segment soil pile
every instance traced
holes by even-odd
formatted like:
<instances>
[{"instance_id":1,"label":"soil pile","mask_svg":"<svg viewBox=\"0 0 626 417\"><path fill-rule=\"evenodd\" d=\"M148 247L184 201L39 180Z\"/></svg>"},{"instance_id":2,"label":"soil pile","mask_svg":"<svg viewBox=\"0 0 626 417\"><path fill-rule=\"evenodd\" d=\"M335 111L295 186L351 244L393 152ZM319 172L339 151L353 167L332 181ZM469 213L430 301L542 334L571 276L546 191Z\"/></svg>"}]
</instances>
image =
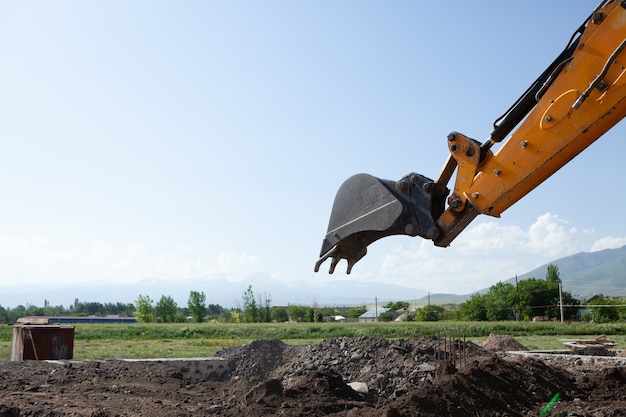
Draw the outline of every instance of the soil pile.
<instances>
[{"instance_id":1,"label":"soil pile","mask_svg":"<svg viewBox=\"0 0 626 417\"><path fill-rule=\"evenodd\" d=\"M528 349L512 337L507 335L500 335L491 333L487 339L483 342L481 346L486 349L492 352L515 351L527 351Z\"/></svg>"},{"instance_id":2,"label":"soil pile","mask_svg":"<svg viewBox=\"0 0 626 417\"><path fill-rule=\"evenodd\" d=\"M229 360L231 372L220 380L192 379L165 361L139 362L118 361L0 362L0 416L70 416L75 417L152 416L156 417L212 415L244 417L249 416L378 416L391 417L414 416L536 416L558 392L560 397L547 416L626 416L626 359L586 357L582 359L572 355L552 356L547 360L520 354L512 356L501 352L511 350L513 340L493 335L492 339L506 346L493 353L490 341L486 347L460 341L434 338L391 340L370 337L329 339L309 346L288 346L278 340L261 340L221 351L218 355Z\"/></svg>"}]
</instances>

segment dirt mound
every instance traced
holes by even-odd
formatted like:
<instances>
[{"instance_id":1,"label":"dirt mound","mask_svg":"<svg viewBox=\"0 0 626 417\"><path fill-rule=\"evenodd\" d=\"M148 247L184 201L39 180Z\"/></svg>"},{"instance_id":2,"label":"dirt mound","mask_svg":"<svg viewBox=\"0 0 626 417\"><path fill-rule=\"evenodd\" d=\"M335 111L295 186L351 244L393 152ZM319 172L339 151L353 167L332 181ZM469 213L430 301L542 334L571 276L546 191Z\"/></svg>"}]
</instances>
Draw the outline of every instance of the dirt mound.
<instances>
[{"instance_id":1,"label":"dirt mound","mask_svg":"<svg viewBox=\"0 0 626 417\"><path fill-rule=\"evenodd\" d=\"M407 416L473 416L526 417L535 416L558 392L560 397L549 415L558 416L626 416L626 368L623 360L618 359L568 356L565 360L556 355L548 360L503 354L500 350L512 350L509 344L498 343L498 352L470 343L434 338L389 340L369 337L328 339L309 346L289 346L278 340L261 340L221 351L219 355L229 360L233 372L221 380L197 379L180 372L167 361L135 362L120 361L0 362L0 416L101 417L149 415L154 417L212 415L239 417L271 415L290 416L402 417ZM489 341L511 341L504 337L491 335Z\"/></svg>"},{"instance_id":2,"label":"dirt mound","mask_svg":"<svg viewBox=\"0 0 626 417\"><path fill-rule=\"evenodd\" d=\"M540 361L528 360L513 362L494 356L484 356L474 359L465 367L459 370L454 368L446 367L447 372L439 372L432 383L426 384L412 391L395 402L384 407L387 415L399 416L412 416L414 410L419 409L422 417L437 416L455 416L462 417L470 415L491 416L502 415L521 416L533 408L537 410L559 391L567 399L577 398L582 394L567 372L557 369L551 369Z\"/></svg>"},{"instance_id":3,"label":"dirt mound","mask_svg":"<svg viewBox=\"0 0 626 417\"><path fill-rule=\"evenodd\" d=\"M288 382L310 371L338 373L349 383L364 383L378 401L399 396L428 379L432 378L436 363L435 355L442 361L445 354L449 358L452 353L444 350L443 341L437 338L387 340L382 338L369 337L349 338L344 337L324 340L316 344L303 347L292 355L289 361L275 371L274 375ZM466 348L471 356L485 352L473 343L466 343Z\"/></svg>"},{"instance_id":4,"label":"dirt mound","mask_svg":"<svg viewBox=\"0 0 626 417\"><path fill-rule=\"evenodd\" d=\"M494 352L515 351L528 351L529 349L520 343L512 337L507 335L500 335L491 333L487 339L480 345L488 351Z\"/></svg>"},{"instance_id":5,"label":"dirt mound","mask_svg":"<svg viewBox=\"0 0 626 417\"><path fill-rule=\"evenodd\" d=\"M281 341L277 339L264 339L253 341L244 345L223 349L216 354L219 356L228 359L231 372L231 377L241 377L253 381L263 381L271 372L284 363L283 356L288 347Z\"/></svg>"}]
</instances>

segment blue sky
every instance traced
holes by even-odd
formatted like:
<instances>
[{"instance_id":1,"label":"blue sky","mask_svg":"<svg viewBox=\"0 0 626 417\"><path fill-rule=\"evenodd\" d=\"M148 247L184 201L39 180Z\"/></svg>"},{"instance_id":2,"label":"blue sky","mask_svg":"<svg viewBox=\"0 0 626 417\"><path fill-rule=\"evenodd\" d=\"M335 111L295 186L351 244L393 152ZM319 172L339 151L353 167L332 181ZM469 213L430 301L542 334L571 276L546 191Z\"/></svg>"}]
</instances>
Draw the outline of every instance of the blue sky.
<instances>
[{"instance_id":1,"label":"blue sky","mask_svg":"<svg viewBox=\"0 0 626 417\"><path fill-rule=\"evenodd\" d=\"M344 262L334 275L313 272L336 190L345 179L359 171L394 180L414 171L435 178L447 156L446 135L454 130L484 141L495 118L502 114L564 47L569 38L597 4L562 0L517 2L333 1L135 1L0 1L0 144L0 286L76 284L87 281L129 282L149 278L176 280L195 278L241 280L260 270L281 281L346 279L395 283L434 292L471 293L562 256L626 244L622 184L625 172L620 144L626 130L621 124L498 219L479 217L448 249L441 249L417 238L396 237L377 242L346 278Z\"/></svg>"}]
</instances>

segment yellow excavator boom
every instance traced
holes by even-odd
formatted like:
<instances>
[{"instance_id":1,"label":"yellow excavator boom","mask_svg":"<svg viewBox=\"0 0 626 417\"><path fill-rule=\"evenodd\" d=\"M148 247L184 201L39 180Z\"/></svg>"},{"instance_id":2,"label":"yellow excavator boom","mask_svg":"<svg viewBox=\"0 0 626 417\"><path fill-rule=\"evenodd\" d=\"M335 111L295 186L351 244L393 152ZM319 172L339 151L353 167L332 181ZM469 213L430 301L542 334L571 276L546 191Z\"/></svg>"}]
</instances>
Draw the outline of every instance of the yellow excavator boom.
<instances>
[{"instance_id":1,"label":"yellow excavator boom","mask_svg":"<svg viewBox=\"0 0 626 417\"><path fill-rule=\"evenodd\" d=\"M438 246L447 247L480 213L497 217L566 164L626 116L626 1L603 1L573 35L564 50L515 103L495 122L487 140L482 143L457 132L451 133L447 139L450 153L436 181L412 172L399 181L382 180L366 174L354 175L342 185L335 198L327 232L315 270L327 259L332 258L330 273L342 258L348 260L348 274L355 263L365 255L369 244L386 236L402 234L430 239ZM456 173L453 189L448 190L448 183ZM491 149L498 142L503 142L496 153Z\"/></svg>"}]
</instances>

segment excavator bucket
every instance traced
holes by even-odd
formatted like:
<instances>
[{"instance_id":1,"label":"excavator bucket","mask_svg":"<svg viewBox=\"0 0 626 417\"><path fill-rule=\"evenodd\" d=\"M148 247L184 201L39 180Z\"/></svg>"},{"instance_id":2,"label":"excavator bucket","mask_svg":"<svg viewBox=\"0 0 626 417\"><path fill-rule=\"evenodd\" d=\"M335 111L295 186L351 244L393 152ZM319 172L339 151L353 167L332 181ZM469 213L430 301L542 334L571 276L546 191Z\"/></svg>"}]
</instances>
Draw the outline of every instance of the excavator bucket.
<instances>
[{"instance_id":1,"label":"excavator bucket","mask_svg":"<svg viewBox=\"0 0 626 417\"><path fill-rule=\"evenodd\" d=\"M332 259L329 273L333 273L338 262L346 258L348 275L356 262L366 255L368 245L381 238L393 235L421 236L428 239L436 239L439 234L435 221L443 211L448 189L437 185L430 179L418 174L412 173L397 181L385 180L366 174L358 174L351 177L341 185L335 198L327 232L323 241L319 259L314 266L317 273L321 265L328 258Z\"/></svg>"}]
</instances>

